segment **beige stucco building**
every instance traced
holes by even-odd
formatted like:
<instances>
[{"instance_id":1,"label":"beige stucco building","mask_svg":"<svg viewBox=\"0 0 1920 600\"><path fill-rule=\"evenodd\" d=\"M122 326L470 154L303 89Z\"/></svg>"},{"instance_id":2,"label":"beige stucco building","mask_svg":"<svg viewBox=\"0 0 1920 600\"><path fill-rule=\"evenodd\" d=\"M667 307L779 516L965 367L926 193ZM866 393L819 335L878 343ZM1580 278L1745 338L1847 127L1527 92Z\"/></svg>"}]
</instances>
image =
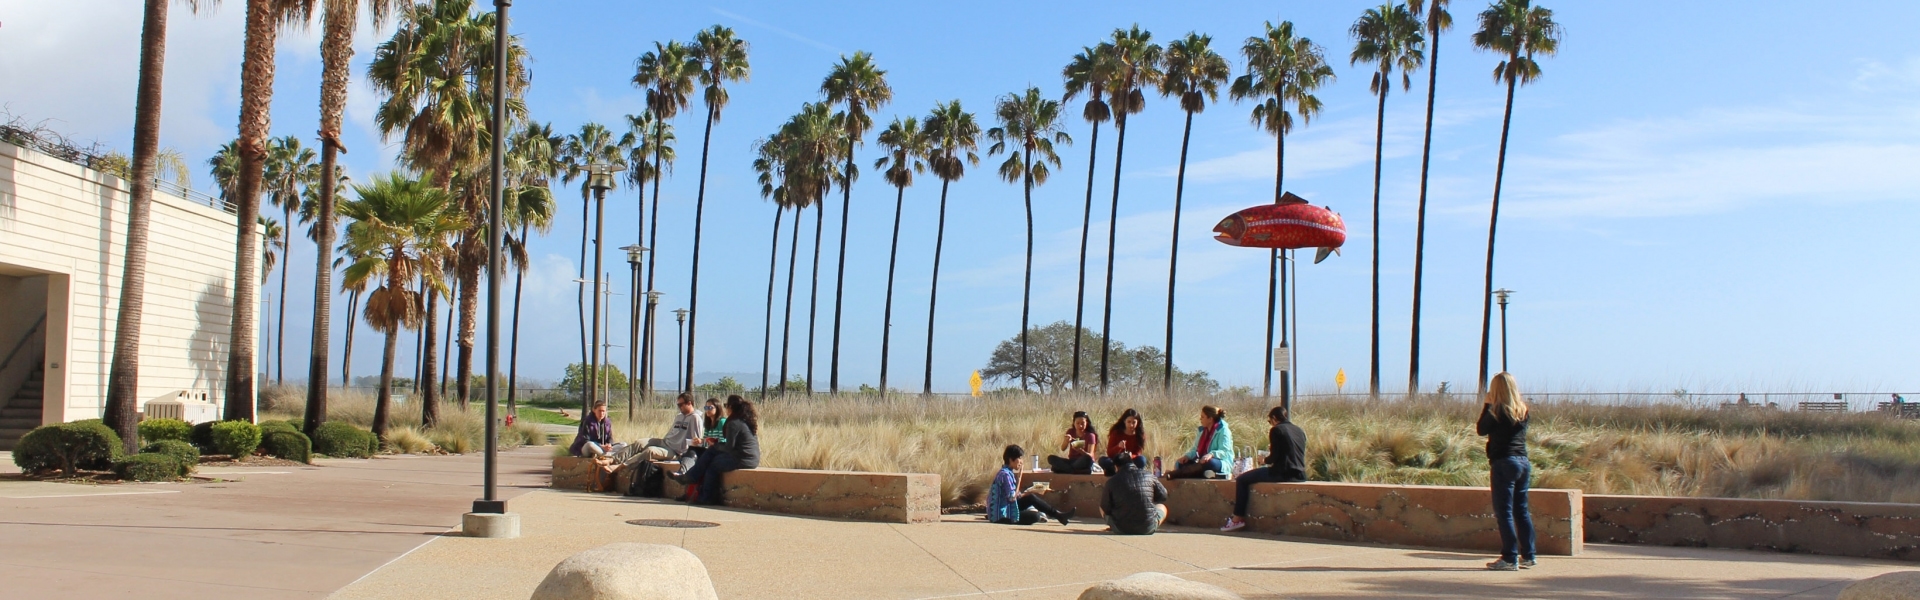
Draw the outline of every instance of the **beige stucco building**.
<instances>
[{"instance_id":1,"label":"beige stucco building","mask_svg":"<svg viewBox=\"0 0 1920 600\"><path fill-rule=\"evenodd\" d=\"M0 142L0 449L8 449L21 434L37 425L100 417L104 406L118 310L130 189L128 181L34 150ZM223 404L230 329L236 217L214 198L171 185L163 185L154 192L140 357L139 401L183 391Z\"/></svg>"}]
</instances>

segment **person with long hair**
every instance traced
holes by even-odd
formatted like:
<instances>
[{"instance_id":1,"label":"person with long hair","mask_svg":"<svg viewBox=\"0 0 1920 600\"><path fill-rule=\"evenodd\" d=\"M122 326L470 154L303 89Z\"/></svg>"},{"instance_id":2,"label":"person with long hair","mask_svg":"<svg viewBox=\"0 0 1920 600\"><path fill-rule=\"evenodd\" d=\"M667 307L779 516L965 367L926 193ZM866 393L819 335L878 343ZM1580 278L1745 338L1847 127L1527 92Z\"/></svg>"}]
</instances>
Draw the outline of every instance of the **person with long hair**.
<instances>
[{"instance_id":1,"label":"person with long hair","mask_svg":"<svg viewBox=\"0 0 1920 600\"><path fill-rule=\"evenodd\" d=\"M1259 483L1282 482L1299 482L1307 480L1304 458L1305 438L1304 433L1298 426L1291 423L1287 407L1275 406L1270 409L1267 419L1270 425L1269 438L1269 454L1264 467L1252 469L1236 477L1236 494L1233 513L1221 529L1225 531L1235 531L1247 527L1246 516L1252 486Z\"/></svg>"},{"instance_id":2,"label":"person with long hair","mask_svg":"<svg viewBox=\"0 0 1920 600\"><path fill-rule=\"evenodd\" d=\"M1235 459L1234 454L1231 427L1225 422L1226 410L1208 405L1201 408L1201 420L1194 449L1178 460L1175 469L1169 474L1168 478L1213 478L1222 476Z\"/></svg>"},{"instance_id":3,"label":"person with long hair","mask_svg":"<svg viewBox=\"0 0 1920 600\"><path fill-rule=\"evenodd\" d=\"M1133 408L1127 408L1108 430L1105 454L1098 462L1104 473L1110 476L1116 472L1118 462L1134 461L1136 467L1142 468L1146 466L1145 451L1147 435L1141 414Z\"/></svg>"},{"instance_id":4,"label":"person with long hair","mask_svg":"<svg viewBox=\"0 0 1920 600\"><path fill-rule=\"evenodd\" d=\"M730 395L724 409L726 421L723 432L724 439L709 439L709 450L700 455L693 467L678 479L690 485L698 485L697 489L688 491L698 504L716 505L722 503L723 474L735 470L758 468L760 456L757 438L758 428L757 410L752 402L737 395Z\"/></svg>"},{"instance_id":5,"label":"person with long hair","mask_svg":"<svg viewBox=\"0 0 1920 600\"><path fill-rule=\"evenodd\" d=\"M1065 474L1091 474L1094 463L1094 453L1098 447L1100 437L1092 429L1090 417L1085 411L1077 411L1073 414L1070 428L1065 432L1060 449L1068 455L1064 457L1055 455L1046 457L1051 472Z\"/></svg>"},{"instance_id":6,"label":"person with long hair","mask_svg":"<svg viewBox=\"0 0 1920 600\"><path fill-rule=\"evenodd\" d=\"M1533 567L1535 563L1535 534L1529 508L1528 493L1532 468L1527 454L1526 435L1531 413L1511 373L1499 372L1490 382L1476 427L1478 434L1488 438L1486 450L1490 465L1493 508L1502 544L1501 557L1487 566L1490 570L1509 571Z\"/></svg>"},{"instance_id":7,"label":"person with long hair","mask_svg":"<svg viewBox=\"0 0 1920 600\"><path fill-rule=\"evenodd\" d=\"M607 404L603 401L595 401L591 410L581 421L574 440L569 449L571 455L577 457L597 457L605 455L613 451L613 430L607 415Z\"/></svg>"}]
</instances>

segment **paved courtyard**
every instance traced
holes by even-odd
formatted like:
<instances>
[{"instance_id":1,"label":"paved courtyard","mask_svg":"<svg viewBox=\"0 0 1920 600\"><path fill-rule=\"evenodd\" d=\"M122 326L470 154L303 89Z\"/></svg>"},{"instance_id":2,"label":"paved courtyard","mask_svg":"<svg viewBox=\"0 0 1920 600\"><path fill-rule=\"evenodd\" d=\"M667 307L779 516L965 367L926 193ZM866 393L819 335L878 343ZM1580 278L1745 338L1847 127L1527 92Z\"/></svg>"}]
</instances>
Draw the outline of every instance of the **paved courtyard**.
<instances>
[{"instance_id":1,"label":"paved courtyard","mask_svg":"<svg viewBox=\"0 0 1920 600\"><path fill-rule=\"evenodd\" d=\"M0 571L7 598L86 598L136 595L143 598L526 598L551 566L574 552L609 542L636 541L684 546L704 560L723 598L1073 598L1090 583L1142 571L1159 571L1227 587L1250 598L1834 598L1850 580L1916 566L1898 562L1717 550L1591 544L1579 558L1545 558L1535 571L1495 574L1481 569L1487 555L1311 541L1178 528L1150 537L1103 536L1096 525L1014 527L985 524L975 515L952 515L939 524L905 525L848 522L686 506L671 502L544 490L551 448L528 448L503 455L502 490L523 517L523 539L479 540L447 535L478 491L480 460L475 456L325 460L313 467L206 469L223 481L177 484L81 485L0 479ZM685 519L719 524L709 529L673 529L627 524L635 519ZM0 469L11 469L10 458L0 452Z\"/></svg>"}]
</instances>

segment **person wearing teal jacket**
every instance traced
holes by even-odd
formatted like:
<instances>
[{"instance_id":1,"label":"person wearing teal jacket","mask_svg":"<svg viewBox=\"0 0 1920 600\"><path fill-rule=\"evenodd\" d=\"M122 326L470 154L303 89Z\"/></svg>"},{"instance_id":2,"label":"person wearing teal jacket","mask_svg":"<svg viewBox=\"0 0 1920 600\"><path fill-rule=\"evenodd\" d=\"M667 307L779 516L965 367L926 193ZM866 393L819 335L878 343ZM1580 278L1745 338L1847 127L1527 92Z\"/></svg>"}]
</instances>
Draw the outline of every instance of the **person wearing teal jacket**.
<instances>
[{"instance_id":1,"label":"person wearing teal jacket","mask_svg":"<svg viewBox=\"0 0 1920 600\"><path fill-rule=\"evenodd\" d=\"M1235 459L1234 455L1231 429L1225 420L1226 414L1224 409L1208 405L1201 408L1201 424L1199 428L1195 448L1179 459L1174 470L1168 474L1169 478L1224 478Z\"/></svg>"}]
</instances>

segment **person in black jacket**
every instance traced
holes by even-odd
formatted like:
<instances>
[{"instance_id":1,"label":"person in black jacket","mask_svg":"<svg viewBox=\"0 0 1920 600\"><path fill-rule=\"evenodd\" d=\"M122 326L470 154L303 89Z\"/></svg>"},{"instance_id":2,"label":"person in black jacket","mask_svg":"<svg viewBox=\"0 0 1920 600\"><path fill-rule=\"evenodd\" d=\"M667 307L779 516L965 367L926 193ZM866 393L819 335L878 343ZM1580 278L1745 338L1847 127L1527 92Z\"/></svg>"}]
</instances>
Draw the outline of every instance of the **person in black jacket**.
<instances>
[{"instance_id":1,"label":"person in black jacket","mask_svg":"<svg viewBox=\"0 0 1920 600\"><path fill-rule=\"evenodd\" d=\"M1104 484L1100 504L1110 528L1114 533L1125 535L1152 535L1164 521L1168 514L1165 504L1167 500L1167 491L1163 484L1132 460L1115 461L1115 471Z\"/></svg>"},{"instance_id":2,"label":"person in black jacket","mask_svg":"<svg viewBox=\"0 0 1920 600\"><path fill-rule=\"evenodd\" d=\"M1501 559L1488 564L1488 569L1506 571L1533 567L1535 563L1535 535L1528 503L1528 495L1531 465L1527 455L1526 436L1530 410L1518 389L1513 376L1505 371L1495 375L1491 380L1476 427L1478 434L1488 438L1486 451L1490 464L1493 508L1502 543Z\"/></svg>"},{"instance_id":3,"label":"person in black jacket","mask_svg":"<svg viewBox=\"0 0 1920 600\"><path fill-rule=\"evenodd\" d=\"M1259 483L1282 482L1299 482L1307 480L1304 458L1305 436L1301 429L1290 422L1287 407L1278 405L1269 410L1269 454L1266 461L1267 466L1250 470L1236 477L1236 494L1233 514L1222 527L1222 531L1234 531L1246 527L1247 508L1252 486Z\"/></svg>"},{"instance_id":4,"label":"person in black jacket","mask_svg":"<svg viewBox=\"0 0 1920 600\"><path fill-rule=\"evenodd\" d=\"M692 468L678 479L684 483L698 485L696 503L713 505L722 503L723 474L730 471L757 468L759 462L758 427L757 410L753 403L737 395L729 396L725 409L726 422L721 439L709 439L709 450L702 453Z\"/></svg>"}]
</instances>

